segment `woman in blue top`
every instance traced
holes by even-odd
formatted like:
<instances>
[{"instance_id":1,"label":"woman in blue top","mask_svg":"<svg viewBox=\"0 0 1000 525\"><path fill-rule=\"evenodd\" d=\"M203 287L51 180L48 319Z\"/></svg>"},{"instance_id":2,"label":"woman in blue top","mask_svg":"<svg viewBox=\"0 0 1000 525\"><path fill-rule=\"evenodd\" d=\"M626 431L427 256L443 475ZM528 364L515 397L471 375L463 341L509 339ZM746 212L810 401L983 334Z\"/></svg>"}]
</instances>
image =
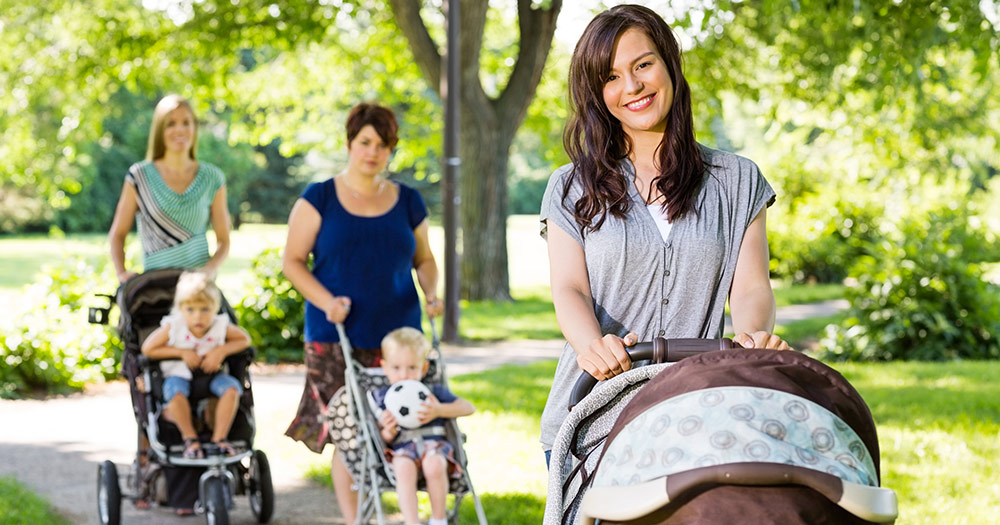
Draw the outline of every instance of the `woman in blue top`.
<instances>
[{"instance_id":1,"label":"woman in blue top","mask_svg":"<svg viewBox=\"0 0 1000 525\"><path fill-rule=\"evenodd\" d=\"M404 326L420 329L421 308L411 273L414 269L425 297L428 317L440 315L444 307L436 294L438 271L428 240L427 210L418 192L406 186L388 181L381 176L398 139L396 117L390 109L365 102L352 109L347 119L348 164L344 171L328 180L310 185L294 205L289 218L289 230L283 258L283 272L306 300L305 340L306 384L297 413L286 434L319 454L330 440L328 429L319 419L332 395L344 384L345 365L334 323L343 322L354 351L354 358L366 366L378 366L380 341L389 331ZM345 522L353 524L357 511L357 496L351 489L352 479L341 457L335 453L332 464L332 480ZM314 259L312 271L306 263L311 253Z\"/></svg>"}]
</instances>

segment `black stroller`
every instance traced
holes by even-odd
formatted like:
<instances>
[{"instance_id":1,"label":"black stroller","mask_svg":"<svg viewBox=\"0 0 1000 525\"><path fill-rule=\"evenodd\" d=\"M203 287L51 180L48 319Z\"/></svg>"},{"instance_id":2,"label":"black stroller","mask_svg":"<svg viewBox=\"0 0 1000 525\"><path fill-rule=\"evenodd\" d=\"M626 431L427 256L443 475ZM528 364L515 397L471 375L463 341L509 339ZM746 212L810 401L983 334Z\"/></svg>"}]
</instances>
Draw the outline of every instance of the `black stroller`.
<instances>
[{"instance_id":1,"label":"black stroller","mask_svg":"<svg viewBox=\"0 0 1000 525\"><path fill-rule=\"evenodd\" d=\"M228 357L225 362L228 372L242 384L243 391L228 439L236 450L236 455L226 456L206 445L206 458L192 459L183 457L183 441L177 428L163 417L162 376L158 361L148 359L140 352L143 340L159 326L161 318L170 312L177 280L183 270L164 269L150 271L134 277L119 287L115 296L104 296L118 305L120 312L118 331L124 347L120 372L129 382L133 409L138 428L136 457L128 473L125 491L120 484L117 467L112 461L104 461L98 468L98 512L102 524L120 523L122 497L166 504L169 497L166 479L167 475L184 476L201 469L194 512L204 513L208 524L229 524L228 510L234 505L234 494L248 494L254 517L261 523L269 521L273 512L274 496L268 460L262 451L254 449L255 427L252 386L249 369L256 351L253 347ZM191 385L190 401L193 409L206 410L210 395L208 387L211 376L196 373ZM107 324L112 303L105 308L90 308L90 323ZM210 431L199 417L195 417L200 439L207 440ZM223 297L221 308L235 324L236 318L233 310Z\"/></svg>"},{"instance_id":2,"label":"black stroller","mask_svg":"<svg viewBox=\"0 0 1000 525\"><path fill-rule=\"evenodd\" d=\"M352 348L343 326L339 323L337 327L346 364L345 385L329 400L326 417L337 452L342 454L353 479L359 498L359 509L357 523L369 523L374 515L380 525L386 522L381 500L381 493L395 490L395 474L385 455L385 445L380 434L371 392L389 384L383 372L380 368L366 368L352 357ZM468 468L468 460L463 446L465 437L453 418L446 422L446 440L454 447L454 456L462 470L462 477L450 479L449 493L454 495L454 504L447 512L448 523L458 524L458 512L463 496L471 494L479 525L487 525L484 509L474 490ZM429 368L422 381L426 384L448 385L435 324L432 319L433 342ZM417 488L423 489L422 479Z\"/></svg>"},{"instance_id":3,"label":"black stroller","mask_svg":"<svg viewBox=\"0 0 1000 525\"><path fill-rule=\"evenodd\" d=\"M895 492L880 487L879 448L872 415L859 394L838 372L798 352L734 348L730 340L656 340L630 349L636 368L599 384L588 374L581 375L571 396L571 411L559 431L552 451L545 525L580 523L678 524L699 523L813 524L893 523L898 513Z\"/></svg>"}]
</instances>

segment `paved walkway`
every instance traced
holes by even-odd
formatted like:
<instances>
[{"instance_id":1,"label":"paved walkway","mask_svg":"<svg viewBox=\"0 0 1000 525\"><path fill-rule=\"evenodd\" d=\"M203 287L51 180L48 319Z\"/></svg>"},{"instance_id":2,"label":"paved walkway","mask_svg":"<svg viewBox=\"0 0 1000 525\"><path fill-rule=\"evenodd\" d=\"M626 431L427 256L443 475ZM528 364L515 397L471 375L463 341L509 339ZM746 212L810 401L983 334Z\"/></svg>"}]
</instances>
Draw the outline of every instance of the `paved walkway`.
<instances>
[{"instance_id":1,"label":"paved walkway","mask_svg":"<svg viewBox=\"0 0 1000 525\"><path fill-rule=\"evenodd\" d=\"M120 466L120 474L123 478L134 455L136 430L125 383L118 381L93 388L84 393L43 400L0 401L0 476L13 476L48 500L74 524L98 523L96 511L96 471L100 462L110 459ZM330 446L322 457L310 453L301 445L283 436L283 432L297 406L304 379L304 366L259 367L254 365L255 410L258 421L256 445L269 456L276 493L275 524L321 524L342 522L330 490L302 477L302 473L329 463ZM505 364L521 364L558 357L564 342L557 341L515 341L473 346L442 345L449 377L480 371ZM192 519L177 518L166 509L138 511L126 500L122 506L124 523L173 524L193 523ZM843 300L783 308L778 311L778 324L820 315L829 315L847 306ZM255 523L246 499L241 497L231 515L233 524Z\"/></svg>"}]
</instances>

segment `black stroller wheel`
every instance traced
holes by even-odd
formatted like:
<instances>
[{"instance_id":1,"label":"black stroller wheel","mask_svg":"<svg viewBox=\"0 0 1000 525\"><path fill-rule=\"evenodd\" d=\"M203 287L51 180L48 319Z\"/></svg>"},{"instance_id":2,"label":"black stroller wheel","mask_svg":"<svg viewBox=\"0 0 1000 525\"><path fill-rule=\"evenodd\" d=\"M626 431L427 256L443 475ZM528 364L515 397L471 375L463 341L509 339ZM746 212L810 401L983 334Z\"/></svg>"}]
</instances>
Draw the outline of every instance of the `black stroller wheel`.
<instances>
[{"instance_id":1,"label":"black stroller wheel","mask_svg":"<svg viewBox=\"0 0 1000 525\"><path fill-rule=\"evenodd\" d=\"M98 512L101 523L105 525L118 525L120 521L121 499L121 492L119 484L119 480L116 467L113 462L105 460L98 468L98 478L97 482L98 498Z\"/></svg>"},{"instance_id":2,"label":"black stroller wheel","mask_svg":"<svg viewBox=\"0 0 1000 525\"><path fill-rule=\"evenodd\" d=\"M228 488L223 478L219 477L211 477L205 481L205 499L206 523L209 525L229 525L229 521L227 499Z\"/></svg>"},{"instance_id":3,"label":"black stroller wheel","mask_svg":"<svg viewBox=\"0 0 1000 525\"><path fill-rule=\"evenodd\" d=\"M263 451L255 450L251 458L247 474L248 478L248 493L251 509L258 523L267 523L272 516L274 507L274 493L269 464L268 460Z\"/></svg>"}]
</instances>

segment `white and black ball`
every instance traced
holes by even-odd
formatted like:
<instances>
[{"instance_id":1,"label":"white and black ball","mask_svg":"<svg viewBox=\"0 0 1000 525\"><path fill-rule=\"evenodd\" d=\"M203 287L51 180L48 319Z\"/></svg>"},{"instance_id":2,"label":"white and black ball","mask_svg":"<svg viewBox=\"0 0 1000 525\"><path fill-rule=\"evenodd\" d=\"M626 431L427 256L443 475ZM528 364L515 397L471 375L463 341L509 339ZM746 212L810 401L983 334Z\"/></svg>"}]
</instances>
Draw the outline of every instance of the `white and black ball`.
<instances>
[{"instance_id":1,"label":"white and black ball","mask_svg":"<svg viewBox=\"0 0 1000 525\"><path fill-rule=\"evenodd\" d=\"M386 409L392 413L400 427L407 429L415 429L421 425L418 418L418 412L424 402L430 399L431 392L422 382L415 380L403 380L391 385L386 393L385 402Z\"/></svg>"}]
</instances>

